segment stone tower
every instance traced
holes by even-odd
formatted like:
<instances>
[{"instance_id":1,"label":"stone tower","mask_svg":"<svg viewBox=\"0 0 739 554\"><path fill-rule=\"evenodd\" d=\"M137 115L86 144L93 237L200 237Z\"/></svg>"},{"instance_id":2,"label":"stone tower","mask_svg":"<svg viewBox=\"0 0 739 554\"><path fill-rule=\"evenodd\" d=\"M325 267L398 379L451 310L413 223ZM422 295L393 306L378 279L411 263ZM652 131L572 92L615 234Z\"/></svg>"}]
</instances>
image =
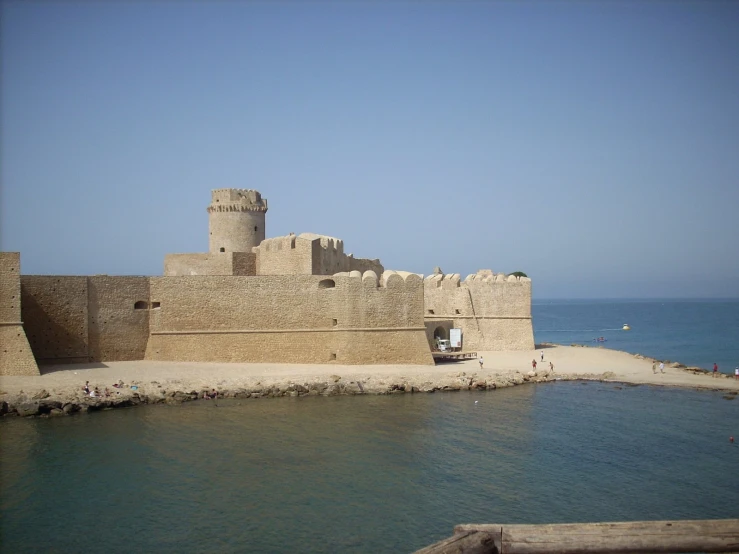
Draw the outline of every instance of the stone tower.
<instances>
[{"instance_id":1,"label":"stone tower","mask_svg":"<svg viewBox=\"0 0 739 554\"><path fill-rule=\"evenodd\" d=\"M209 216L209 253L228 252L251 252L252 247L258 246L265 239L265 215L267 211L267 200L262 198L258 191L247 189L213 189L211 203L207 209Z\"/></svg>"}]
</instances>

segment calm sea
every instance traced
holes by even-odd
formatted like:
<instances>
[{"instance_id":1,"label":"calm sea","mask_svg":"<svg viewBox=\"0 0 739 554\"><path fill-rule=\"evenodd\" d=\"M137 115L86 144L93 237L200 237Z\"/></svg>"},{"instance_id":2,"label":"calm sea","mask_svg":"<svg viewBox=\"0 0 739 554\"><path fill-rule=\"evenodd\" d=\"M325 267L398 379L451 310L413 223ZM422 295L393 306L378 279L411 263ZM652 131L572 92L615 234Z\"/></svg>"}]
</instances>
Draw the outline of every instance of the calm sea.
<instances>
[{"instance_id":1,"label":"calm sea","mask_svg":"<svg viewBox=\"0 0 739 554\"><path fill-rule=\"evenodd\" d=\"M739 299L727 300L584 300L580 301L542 300L531 303L536 341L563 344L585 344L610 348L710 369L717 363L721 372L732 374L735 367L739 366ZM621 330L625 323L631 327L630 331ZM594 342L599 337L606 338L605 342Z\"/></svg>"},{"instance_id":2,"label":"calm sea","mask_svg":"<svg viewBox=\"0 0 739 554\"><path fill-rule=\"evenodd\" d=\"M728 400L723 393L589 382L530 385L488 392L199 402L178 406L148 406L58 419L0 420L0 552L410 552L451 534L453 525L466 522L529 523L686 518L739 518L739 400ZM641 333L640 306L595 303L589 322L611 320L632 325L631 338ZM567 317L567 303L536 304L533 314L544 322L567 321L569 332L550 327L547 333L578 333L595 327ZM688 350L671 355L659 344L643 343L642 353L688 361ZM725 309L719 303L707 312L712 320ZM537 340L547 340L543 330L537 320ZM587 313L586 305L578 302L575 309ZM612 317L602 313L614 305Z\"/></svg>"}]
</instances>

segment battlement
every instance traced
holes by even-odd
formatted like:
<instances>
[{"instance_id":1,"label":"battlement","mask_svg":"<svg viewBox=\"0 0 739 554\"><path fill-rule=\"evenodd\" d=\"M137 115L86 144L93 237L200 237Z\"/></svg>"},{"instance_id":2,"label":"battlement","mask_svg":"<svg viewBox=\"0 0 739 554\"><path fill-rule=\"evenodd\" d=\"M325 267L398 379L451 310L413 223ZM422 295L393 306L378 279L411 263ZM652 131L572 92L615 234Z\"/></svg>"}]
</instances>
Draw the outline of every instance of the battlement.
<instances>
[{"instance_id":1,"label":"battlement","mask_svg":"<svg viewBox=\"0 0 739 554\"><path fill-rule=\"evenodd\" d=\"M423 280L421 275L409 272L388 270L383 271L379 277L375 271L371 270L367 270L363 272L356 270L351 271L335 273L333 277L348 277L354 279L361 280L362 284L371 288L390 288L407 285L414 286L421 285Z\"/></svg>"},{"instance_id":2,"label":"battlement","mask_svg":"<svg viewBox=\"0 0 739 554\"><path fill-rule=\"evenodd\" d=\"M302 233L298 236L302 239L313 241L318 240L319 246L325 250L332 250L338 253L343 253L343 241L340 239L328 236L311 233Z\"/></svg>"},{"instance_id":3,"label":"battlement","mask_svg":"<svg viewBox=\"0 0 739 554\"><path fill-rule=\"evenodd\" d=\"M492 270L481 270L476 273L468 275L462 282L460 274L434 274L427 276L424 280L424 286L432 288L449 288L472 287L483 285L506 283L522 283L526 282L530 283L531 279L527 277L522 277L500 273L495 274Z\"/></svg>"},{"instance_id":4,"label":"battlement","mask_svg":"<svg viewBox=\"0 0 739 554\"><path fill-rule=\"evenodd\" d=\"M262 198L258 191L250 189L243 189L225 188L212 190L212 198L211 203L206 210L210 213L215 212L266 212L268 209L267 200Z\"/></svg>"}]
</instances>

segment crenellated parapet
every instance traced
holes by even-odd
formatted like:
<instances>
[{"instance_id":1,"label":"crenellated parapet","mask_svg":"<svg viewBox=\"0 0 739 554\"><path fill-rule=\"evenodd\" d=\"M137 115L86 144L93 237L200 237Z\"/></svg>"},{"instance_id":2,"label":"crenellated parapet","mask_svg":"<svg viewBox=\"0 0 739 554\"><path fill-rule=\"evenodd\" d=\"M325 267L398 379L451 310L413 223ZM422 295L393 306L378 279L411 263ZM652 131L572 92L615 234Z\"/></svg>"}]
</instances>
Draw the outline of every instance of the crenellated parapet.
<instances>
[{"instance_id":1,"label":"crenellated parapet","mask_svg":"<svg viewBox=\"0 0 739 554\"><path fill-rule=\"evenodd\" d=\"M367 270L363 272L357 270L353 270L348 272L341 272L334 274L334 277L347 277L361 281L366 287L375 289L382 288L390 288L402 286L406 286L415 288L423 285L423 277L419 274L409 272L389 270L383 271L380 276L373 270Z\"/></svg>"},{"instance_id":2,"label":"crenellated parapet","mask_svg":"<svg viewBox=\"0 0 739 554\"><path fill-rule=\"evenodd\" d=\"M227 205L210 205L207 209L208 213L212 213L231 212L261 212L263 213L267 211L266 205L262 207L262 206L247 205L239 204L231 204Z\"/></svg>"},{"instance_id":3,"label":"crenellated parapet","mask_svg":"<svg viewBox=\"0 0 739 554\"><path fill-rule=\"evenodd\" d=\"M263 199L258 191L250 189L243 189L226 188L212 190L212 198L211 203L206 210L210 213L213 212L230 212L237 211L266 212L268 208L266 199Z\"/></svg>"}]
</instances>

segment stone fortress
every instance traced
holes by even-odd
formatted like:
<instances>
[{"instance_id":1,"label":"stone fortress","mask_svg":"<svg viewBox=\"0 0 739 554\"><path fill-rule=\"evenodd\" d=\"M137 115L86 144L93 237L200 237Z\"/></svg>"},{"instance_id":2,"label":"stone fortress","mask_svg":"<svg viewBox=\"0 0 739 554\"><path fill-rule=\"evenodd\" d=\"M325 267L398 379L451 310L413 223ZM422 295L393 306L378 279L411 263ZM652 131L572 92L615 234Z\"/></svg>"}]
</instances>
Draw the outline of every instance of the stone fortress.
<instances>
[{"instance_id":1,"label":"stone fortress","mask_svg":"<svg viewBox=\"0 0 739 554\"><path fill-rule=\"evenodd\" d=\"M379 260L354 258L339 239L307 233L266 239L267 202L256 190L216 189L207 210L209 215L209 253L165 255L163 276L58 276L20 275L20 253L0 252L0 375L38 375L38 365L134 360L209 362L330 363L343 364L433 364L432 350L437 338L449 338L449 329L462 328L464 351L531 350L534 346L531 312L531 280L483 270L462 280L459 274L422 276L414 273L385 270Z\"/></svg>"}]
</instances>

